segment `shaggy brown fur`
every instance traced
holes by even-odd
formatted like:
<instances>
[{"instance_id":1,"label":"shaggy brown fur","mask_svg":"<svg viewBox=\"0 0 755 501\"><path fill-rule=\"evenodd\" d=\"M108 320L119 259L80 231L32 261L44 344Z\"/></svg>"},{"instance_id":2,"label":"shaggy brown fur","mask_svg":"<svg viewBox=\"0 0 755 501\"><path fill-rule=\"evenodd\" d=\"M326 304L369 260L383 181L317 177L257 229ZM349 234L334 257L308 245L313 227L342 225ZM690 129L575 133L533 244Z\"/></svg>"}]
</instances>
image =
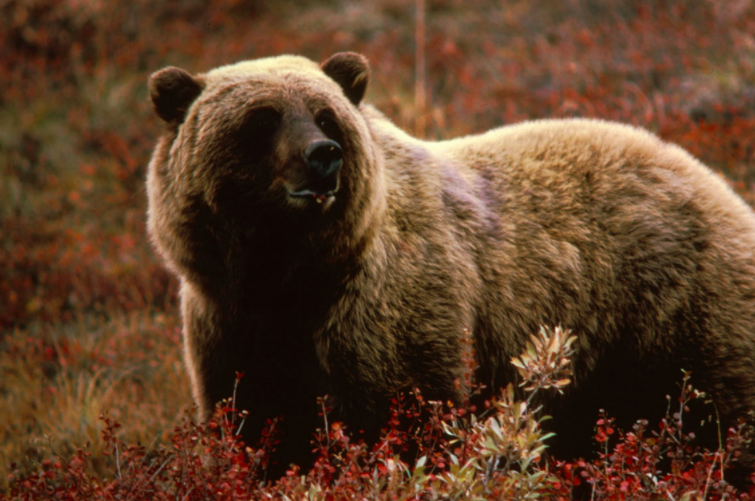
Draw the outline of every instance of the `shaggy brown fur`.
<instances>
[{"instance_id":1,"label":"shaggy brown fur","mask_svg":"<svg viewBox=\"0 0 755 501\"><path fill-rule=\"evenodd\" d=\"M461 392L453 382L461 375L460 334L468 328L473 334L480 366L479 378L495 392L513 379L510 361L540 325L563 325L578 334L575 385L564 400L551 402L562 451L584 453L599 405L628 423L639 417L657 419L681 379L680 368L692 370L696 386L710 393L726 426L755 406L755 216L721 179L681 149L636 128L594 120L546 120L504 127L479 135L441 142L424 142L408 136L362 100L370 73L365 58L355 54L337 54L320 66L304 58L288 56L245 62L195 76L172 67L153 74L149 86L156 113L168 123L149 167L149 230L157 249L180 279L186 360L196 401L205 419L217 401L231 395L236 370L246 372L237 401L252 414L244 436L253 444L265 419L284 414L288 429L278 459L308 463L308 440L316 425L316 396L328 393L351 429L377 429L390 398L399 390L418 386L427 398L458 400ZM342 152L333 191L314 190L305 152L315 142L330 140L339 144Z\"/></svg>"}]
</instances>

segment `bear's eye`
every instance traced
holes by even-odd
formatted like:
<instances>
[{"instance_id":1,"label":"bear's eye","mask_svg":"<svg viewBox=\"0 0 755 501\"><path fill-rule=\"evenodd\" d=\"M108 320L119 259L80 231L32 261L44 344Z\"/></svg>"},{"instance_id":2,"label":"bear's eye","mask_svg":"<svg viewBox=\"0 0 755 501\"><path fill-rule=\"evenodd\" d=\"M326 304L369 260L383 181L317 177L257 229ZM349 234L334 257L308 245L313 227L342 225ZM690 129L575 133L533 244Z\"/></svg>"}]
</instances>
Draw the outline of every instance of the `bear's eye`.
<instances>
[{"instance_id":1,"label":"bear's eye","mask_svg":"<svg viewBox=\"0 0 755 501\"><path fill-rule=\"evenodd\" d=\"M269 148L272 143L273 138L279 127L281 119L281 115L276 109L265 107L252 110L244 117L244 121L236 131L236 141L237 145L240 149L240 153L258 155L262 154Z\"/></svg>"},{"instance_id":2,"label":"bear's eye","mask_svg":"<svg viewBox=\"0 0 755 501\"><path fill-rule=\"evenodd\" d=\"M317 115L316 120L317 125L328 138L338 142L340 139L341 132L337 122L333 113L331 110L324 110Z\"/></svg>"},{"instance_id":3,"label":"bear's eye","mask_svg":"<svg viewBox=\"0 0 755 501\"><path fill-rule=\"evenodd\" d=\"M269 107L264 107L253 110L248 117L245 124L248 130L253 130L261 134L272 135L277 129L281 118L280 114L276 109Z\"/></svg>"}]
</instances>

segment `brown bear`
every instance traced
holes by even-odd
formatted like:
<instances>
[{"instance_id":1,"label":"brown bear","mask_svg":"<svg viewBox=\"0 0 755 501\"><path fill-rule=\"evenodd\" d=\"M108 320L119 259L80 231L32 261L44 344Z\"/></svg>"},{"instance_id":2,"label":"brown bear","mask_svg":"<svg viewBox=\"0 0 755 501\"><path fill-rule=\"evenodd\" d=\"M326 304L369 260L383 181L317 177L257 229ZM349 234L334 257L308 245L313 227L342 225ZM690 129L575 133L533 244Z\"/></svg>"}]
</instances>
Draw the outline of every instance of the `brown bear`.
<instances>
[{"instance_id":1,"label":"brown bear","mask_svg":"<svg viewBox=\"0 0 755 501\"><path fill-rule=\"evenodd\" d=\"M311 462L311 436L318 423L316 396L329 394L337 416L353 430L378 430L392 396L417 386L428 399L460 401L464 389L454 382L463 374L461 336L471 331L479 364L478 379L494 393L515 379L509 359L519 354L540 325L562 325L578 335L574 383L565 397L552 400L557 450L580 455L591 447L590 436L599 406L628 426L637 418L659 419L667 407L666 395L678 395L683 368L692 371L695 386L710 393L723 427L732 425L755 407L755 215L714 173L681 149L637 128L596 120L543 120L502 127L483 134L434 143L408 136L363 100L370 73L366 58L354 53L338 53L319 65L303 57L283 56L239 63L194 76L173 66L153 74L148 85L155 111L167 124L148 168L149 232L158 251L179 278L187 366L201 417L206 419L217 401L232 395L236 370L245 372L237 397L238 406L251 411L243 436L254 444L266 419L283 415L285 427L277 458L280 465Z\"/></svg>"}]
</instances>

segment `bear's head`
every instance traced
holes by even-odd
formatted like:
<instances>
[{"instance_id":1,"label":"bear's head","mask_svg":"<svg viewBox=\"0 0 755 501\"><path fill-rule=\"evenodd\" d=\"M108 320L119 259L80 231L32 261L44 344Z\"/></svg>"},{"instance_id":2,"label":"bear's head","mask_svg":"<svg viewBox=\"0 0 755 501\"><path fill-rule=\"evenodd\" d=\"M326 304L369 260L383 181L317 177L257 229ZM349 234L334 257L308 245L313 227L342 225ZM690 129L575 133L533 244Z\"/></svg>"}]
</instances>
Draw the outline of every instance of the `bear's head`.
<instances>
[{"instance_id":1,"label":"bear's head","mask_svg":"<svg viewBox=\"0 0 755 501\"><path fill-rule=\"evenodd\" d=\"M237 63L195 76L179 68L169 67L152 74L148 85L155 113L166 123L166 130L153 155L148 182L150 201L149 227L154 240L164 256L181 270L176 240L216 238L224 228L235 234L276 235L299 235L298 241L325 241L338 235L338 242L358 241L367 230L369 220L382 204L375 195L382 190L380 159L360 107L369 79L369 67L365 57L354 53L338 53L319 65L301 56L283 56Z\"/></svg>"}]
</instances>

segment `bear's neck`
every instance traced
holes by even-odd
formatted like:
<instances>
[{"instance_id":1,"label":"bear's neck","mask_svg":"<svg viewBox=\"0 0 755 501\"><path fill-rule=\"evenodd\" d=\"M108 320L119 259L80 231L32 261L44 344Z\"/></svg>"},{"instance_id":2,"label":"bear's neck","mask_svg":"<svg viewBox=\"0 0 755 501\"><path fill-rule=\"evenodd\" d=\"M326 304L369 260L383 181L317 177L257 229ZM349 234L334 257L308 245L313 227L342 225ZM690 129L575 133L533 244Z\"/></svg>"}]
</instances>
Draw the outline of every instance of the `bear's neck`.
<instances>
[{"instance_id":1,"label":"bear's neck","mask_svg":"<svg viewBox=\"0 0 755 501\"><path fill-rule=\"evenodd\" d=\"M352 239L346 239L353 245L335 250L336 243L331 242L339 232L335 228L328 231L334 236L324 235L317 239L303 232L292 231L289 225L267 228L258 226L252 231L248 231L243 234L230 232L218 237L219 245L216 265L206 269L203 274L214 273L222 276L222 280L212 277L197 277L209 286L200 288L205 296L222 308L229 308L240 311L255 311L260 314L282 310L293 311L300 305L310 310L322 310L326 308L357 268L366 243L360 245Z\"/></svg>"}]
</instances>

